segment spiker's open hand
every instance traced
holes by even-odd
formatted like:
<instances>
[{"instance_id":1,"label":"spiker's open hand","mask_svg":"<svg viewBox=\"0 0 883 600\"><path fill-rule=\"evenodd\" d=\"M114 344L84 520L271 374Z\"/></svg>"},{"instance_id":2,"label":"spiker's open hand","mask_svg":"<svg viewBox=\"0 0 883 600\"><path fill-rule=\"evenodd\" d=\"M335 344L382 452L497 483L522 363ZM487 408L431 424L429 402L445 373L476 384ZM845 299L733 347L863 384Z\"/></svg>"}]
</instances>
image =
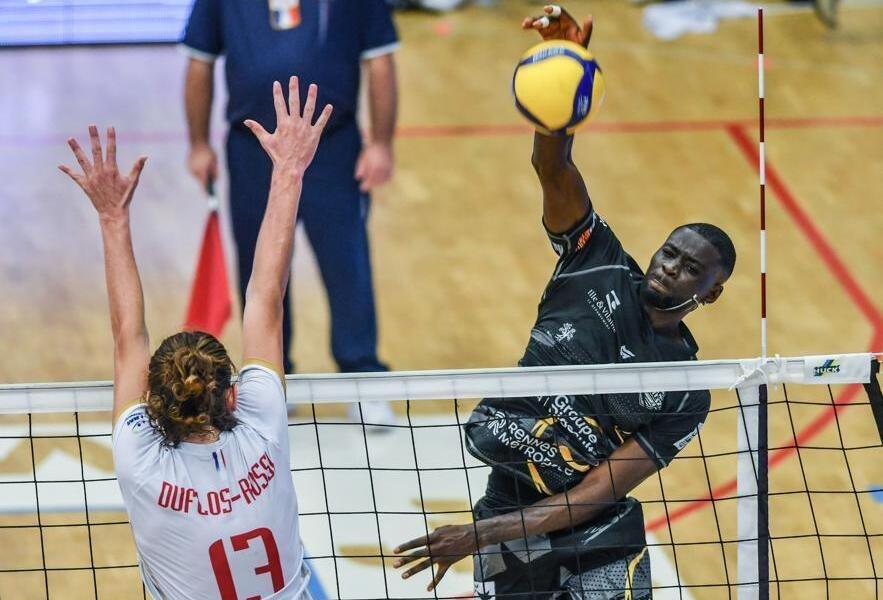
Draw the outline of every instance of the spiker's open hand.
<instances>
[{"instance_id":1,"label":"spiker's open hand","mask_svg":"<svg viewBox=\"0 0 883 600\"><path fill-rule=\"evenodd\" d=\"M95 125L89 125L92 154L91 163L74 137L69 139L68 143L82 170L82 174L78 174L72 168L60 164L59 169L66 174L84 190L101 218L114 218L126 215L143 168L147 160L146 155L138 158L127 176L121 176L116 161L116 137L114 127L109 127L107 131L107 154L103 157L101 142L98 130Z\"/></svg>"},{"instance_id":2,"label":"spiker's open hand","mask_svg":"<svg viewBox=\"0 0 883 600\"><path fill-rule=\"evenodd\" d=\"M433 567L432 579L426 591L434 590L451 566L464 558L475 553L479 545L476 524L467 525L447 525L434 530L431 534L407 542L394 549L394 553L399 556L392 565L397 569L407 566L410 567L402 573L402 578L406 579L428 568ZM414 551L404 555L409 549Z\"/></svg>"},{"instance_id":3,"label":"spiker's open hand","mask_svg":"<svg viewBox=\"0 0 883 600\"><path fill-rule=\"evenodd\" d=\"M522 23L522 29L526 30L533 29L538 30L544 41L555 40L564 40L576 43L584 47L588 46L592 34L593 22L591 15L584 21L582 27L568 12L558 5L546 5L544 9L544 14L539 16L525 18Z\"/></svg>"},{"instance_id":4,"label":"spiker's open hand","mask_svg":"<svg viewBox=\"0 0 883 600\"><path fill-rule=\"evenodd\" d=\"M298 77L290 77L288 104L287 108L280 83L274 81L273 92L277 121L277 128L271 135L258 122L248 119L244 123L254 134L273 162L274 168L294 171L303 174L313 159L323 130L332 114L332 106L327 104L314 125L313 121L318 90L315 84L310 85L305 105L301 114Z\"/></svg>"}]
</instances>

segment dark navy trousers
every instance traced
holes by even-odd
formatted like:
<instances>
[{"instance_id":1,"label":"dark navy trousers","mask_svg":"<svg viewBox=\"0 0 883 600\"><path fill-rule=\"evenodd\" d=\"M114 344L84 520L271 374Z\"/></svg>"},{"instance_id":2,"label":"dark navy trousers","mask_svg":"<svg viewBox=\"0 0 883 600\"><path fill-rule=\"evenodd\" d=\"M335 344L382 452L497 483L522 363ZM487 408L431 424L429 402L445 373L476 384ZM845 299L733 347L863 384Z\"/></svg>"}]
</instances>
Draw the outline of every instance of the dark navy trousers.
<instances>
[{"instance_id":1,"label":"dark navy trousers","mask_svg":"<svg viewBox=\"0 0 883 600\"><path fill-rule=\"evenodd\" d=\"M379 362L376 353L377 333L368 237L366 227L371 198L361 192L354 177L355 164L361 148L361 137L355 122L323 134L314 163L306 171L298 215L315 253L330 305L332 353L340 372L386 371L386 366ZM252 133L241 125L232 125L227 138L227 158L230 186L230 211L238 258L239 292L243 302L252 267L258 234L267 203L272 171L271 161ZM284 302L283 330L285 370L292 373L293 367L289 356L292 333L290 284Z\"/></svg>"}]
</instances>

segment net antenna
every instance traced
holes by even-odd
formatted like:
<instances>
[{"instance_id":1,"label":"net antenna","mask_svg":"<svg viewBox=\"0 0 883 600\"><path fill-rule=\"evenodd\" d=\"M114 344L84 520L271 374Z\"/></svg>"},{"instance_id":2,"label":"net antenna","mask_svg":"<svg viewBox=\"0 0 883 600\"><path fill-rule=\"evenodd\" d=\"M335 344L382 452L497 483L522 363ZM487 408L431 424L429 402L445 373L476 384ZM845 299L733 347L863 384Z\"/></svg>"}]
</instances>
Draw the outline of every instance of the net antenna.
<instances>
[{"instance_id":1,"label":"net antenna","mask_svg":"<svg viewBox=\"0 0 883 600\"><path fill-rule=\"evenodd\" d=\"M763 8L758 8L758 57L757 61L758 79L758 87L759 161L758 169L759 177L760 223L760 273L761 315L761 358L765 359L767 355L767 309L766 286L766 213L765 190L765 122L764 103L765 95L764 74L763 25Z\"/></svg>"},{"instance_id":2,"label":"net antenna","mask_svg":"<svg viewBox=\"0 0 883 600\"><path fill-rule=\"evenodd\" d=\"M743 389L739 395L740 409L738 414L737 443L738 450L737 469L737 528L739 541L737 547L737 596L739 600L768 600L770 592L769 562L770 558L768 452L768 389L765 383L759 386ZM760 242L761 348L761 363L767 363L766 231L765 170L765 119L764 104L765 96L763 34L763 9L758 7L757 18L758 53L757 64L758 79L759 183L760 217L759 238Z\"/></svg>"}]
</instances>

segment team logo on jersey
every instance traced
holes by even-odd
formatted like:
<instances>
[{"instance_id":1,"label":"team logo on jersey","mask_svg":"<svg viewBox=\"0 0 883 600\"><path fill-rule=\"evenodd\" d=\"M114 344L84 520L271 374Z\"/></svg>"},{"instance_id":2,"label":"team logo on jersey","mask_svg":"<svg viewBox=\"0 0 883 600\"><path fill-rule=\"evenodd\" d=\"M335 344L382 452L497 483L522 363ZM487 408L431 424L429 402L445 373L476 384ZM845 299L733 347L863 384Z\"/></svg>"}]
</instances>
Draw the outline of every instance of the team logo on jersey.
<instances>
[{"instance_id":1,"label":"team logo on jersey","mask_svg":"<svg viewBox=\"0 0 883 600\"><path fill-rule=\"evenodd\" d=\"M608 307L610 313L612 314L621 304L620 300L619 300L615 290L611 290L606 296L606 300Z\"/></svg>"},{"instance_id":2,"label":"team logo on jersey","mask_svg":"<svg viewBox=\"0 0 883 600\"><path fill-rule=\"evenodd\" d=\"M646 392L639 395L639 403L644 408L653 411L657 411L661 408L665 396L665 392Z\"/></svg>"},{"instance_id":3,"label":"team logo on jersey","mask_svg":"<svg viewBox=\"0 0 883 600\"><path fill-rule=\"evenodd\" d=\"M559 329L555 337L558 342L568 342L572 340L576 332L575 329L571 323L567 322L562 325Z\"/></svg>"},{"instance_id":4,"label":"team logo on jersey","mask_svg":"<svg viewBox=\"0 0 883 600\"><path fill-rule=\"evenodd\" d=\"M827 359L823 364L814 368L814 377L822 377L828 374L836 374L840 372L840 364L833 359Z\"/></svg>"},{"instance_id":5,"label":"team logo on jersey","mask_svg":"<svg viewBox=\"0 0 883 600\"><path fill-rule=\"evenodd\" d=\"M125 419L125 425L133 429L139 429L143 425L147 423L148 421L146 413L142 410L138 410Z\"/></svg>"},{"instance_id":6,"label":"team logo on jersey","mask_svg":"<svg viewBox=\"0 0 883 600\"><path fill-rule=\"evenodd\" d=\"M622 345L619 350L619 353L622 360L627 360L631 358L635 358L636 355L631 351L624 345Z\"/></svg>"},{"instance_id":7,"label":"team logo on jersey","mask_svg":"<svg viewBox=\"0 0 883 600\"><path fill-rule=\"evenodd\" d=\"M590 289L587 293L587 299L589 304L592 308L596 315L606 328L613 332L617 331L612 317L613 311L619 305L619 301L616 297L615 292L611 292L613 296L608 295L607 301L601 298L596 290ZM610 300L615 300L615 306Z\"/></svg>"}]
</instances>

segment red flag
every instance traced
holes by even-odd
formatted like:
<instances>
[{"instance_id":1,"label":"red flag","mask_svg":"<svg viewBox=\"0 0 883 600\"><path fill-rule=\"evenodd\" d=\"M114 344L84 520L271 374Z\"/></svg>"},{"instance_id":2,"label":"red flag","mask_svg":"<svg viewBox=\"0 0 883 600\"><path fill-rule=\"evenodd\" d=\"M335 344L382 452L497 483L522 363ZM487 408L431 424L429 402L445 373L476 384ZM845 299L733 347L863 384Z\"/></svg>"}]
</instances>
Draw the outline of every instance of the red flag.
<instances>
[{"instance_id":1,"label":"red flag","mask_svg":"<svg viewBox=\"0 0 883 600\"><path fill-rule=\"evenodd\" d=\"M218 214L217 210L212 210L209 215L202 242L199 258L191 292L184 329L203 331L219 337L232 311L232 306Z\"/></svg>"}]
</instances>

